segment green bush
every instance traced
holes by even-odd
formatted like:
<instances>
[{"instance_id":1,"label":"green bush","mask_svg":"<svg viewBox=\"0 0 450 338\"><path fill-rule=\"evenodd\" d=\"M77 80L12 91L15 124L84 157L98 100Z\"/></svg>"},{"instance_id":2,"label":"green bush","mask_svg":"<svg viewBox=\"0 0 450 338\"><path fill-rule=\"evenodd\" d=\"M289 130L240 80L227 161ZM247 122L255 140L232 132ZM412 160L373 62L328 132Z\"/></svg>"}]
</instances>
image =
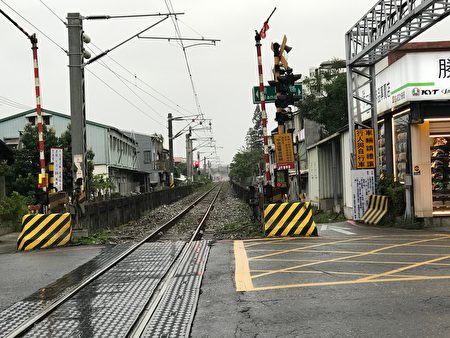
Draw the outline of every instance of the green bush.
<instances>
[{"instance_id":1,"label":"green bush","mask_svg":"<svg viewBox=\"0 0 450 338\"><path fill-rule=\"evenodd\" d=\"M383 174L380 178L379 183L379 190L381 195L388 196L389 200L388 209L388 213L385 218L387 222L395 222L395 218L399 216L403 216L405 209L406 202L405 199L405 186L398 181L394 179L393 175L387 175Z\"/></svg>"},{"instance_id":2,"label":"green bush","mask_svg":"<svg viewBox=\"0 0 450 338\"><path fill-rule=\"evenodd\" d=\"M11 196L3 198L0 202L0 219L6 221L10 221L20 226L23 217L28 211L29 198L21 195L17 192L12 192Z\"/></svg>"}]
</instances>

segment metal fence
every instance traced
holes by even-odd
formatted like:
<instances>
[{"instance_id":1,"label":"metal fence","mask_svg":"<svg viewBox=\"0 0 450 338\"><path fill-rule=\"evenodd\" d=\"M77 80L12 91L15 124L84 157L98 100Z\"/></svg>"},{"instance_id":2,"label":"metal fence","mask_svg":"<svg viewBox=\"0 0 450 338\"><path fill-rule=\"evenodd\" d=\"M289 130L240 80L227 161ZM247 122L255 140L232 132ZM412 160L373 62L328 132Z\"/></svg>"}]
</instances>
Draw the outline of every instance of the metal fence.
<instances>
[{"instance_id":1,"label":"metal fence","mask_svg":"<svg viewBox=\"0 0 450 338\"><path fill-rule=\"evenodd\" d=\"M245 186L233 181L230 181L230 184L236 196L248 204L252 208L253 216L256 220L262 221L263 200L263 195L259 193L257 189L253 186Z\"/></svg>"}]
</instances>

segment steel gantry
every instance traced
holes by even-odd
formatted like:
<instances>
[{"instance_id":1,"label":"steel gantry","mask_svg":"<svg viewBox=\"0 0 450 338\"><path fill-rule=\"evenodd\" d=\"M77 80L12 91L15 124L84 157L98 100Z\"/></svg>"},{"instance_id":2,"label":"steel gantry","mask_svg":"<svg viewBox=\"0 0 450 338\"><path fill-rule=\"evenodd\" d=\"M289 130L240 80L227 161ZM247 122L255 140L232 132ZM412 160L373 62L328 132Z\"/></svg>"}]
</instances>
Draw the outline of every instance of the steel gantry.
<instances>
[{"instance_id":1,"label":"steel gantry","mask_svg":"<svg viewBox=\"0 0 450 338\"><path fill-rule=\"evenodd\" d=\"M375 133L375 144L377 144L377 120L376 103L375 64L450 14L450 0L379 0L346 34L347 87L348 99L349 128L351 144L352 160L352 168L355 168L355 145L354 138L355 120L360 123L365 121L362 117L365 113L370 113L372 123ZM362 92L361 87L369 85L369 94ZM361 106L368 107L365 111Z\"/></svg>"}]
</instances>

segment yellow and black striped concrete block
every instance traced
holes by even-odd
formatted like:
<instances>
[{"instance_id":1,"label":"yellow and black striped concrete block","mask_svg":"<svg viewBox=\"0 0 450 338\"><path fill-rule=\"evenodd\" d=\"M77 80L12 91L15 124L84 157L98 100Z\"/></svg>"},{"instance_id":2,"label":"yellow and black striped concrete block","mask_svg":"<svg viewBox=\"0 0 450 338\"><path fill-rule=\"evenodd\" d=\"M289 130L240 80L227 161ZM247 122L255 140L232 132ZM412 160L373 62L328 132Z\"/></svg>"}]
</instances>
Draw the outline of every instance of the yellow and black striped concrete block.
<instances>
[{"instance_id":1,"label":"yellow and black striped concrete block","mask_svg":"<svg viewBox=\"0 0 450 338\"><path fill-rule=\"evenodd\" d=\"M365 223L370 224L377 224L388 211L388 197L380 195L369 195L369 207L363 216L361 220Z\"/></svg>"},{"instance_id":2,"label":"yellow and black striped concrete block","mask_svg":"<svg viewBox=\"0 0 450 338\"><path fill-rule=\"evenodd\" d=\"M297 202L293 203L269 204L264 207L264 229L266 237L273 237L280 236L284 237L291 236L317 236L317 229L312 217L312 211L309 202Z\"/></svg>"},{"instance_id":3,"label":"yellow and black striped concrete block","mask_svg":"<svg viewBox=\"0 0 450 338\"><path fill-rule=\"evenodd\" d=\"M17 251L26 251L35 249L39 249L65 245L70 241L72 233L71 220L70 213L54 213L52 214L28 214L23 217L22 222L22 231L19 236L17 242Z\"/></svg>"}]
</instances>

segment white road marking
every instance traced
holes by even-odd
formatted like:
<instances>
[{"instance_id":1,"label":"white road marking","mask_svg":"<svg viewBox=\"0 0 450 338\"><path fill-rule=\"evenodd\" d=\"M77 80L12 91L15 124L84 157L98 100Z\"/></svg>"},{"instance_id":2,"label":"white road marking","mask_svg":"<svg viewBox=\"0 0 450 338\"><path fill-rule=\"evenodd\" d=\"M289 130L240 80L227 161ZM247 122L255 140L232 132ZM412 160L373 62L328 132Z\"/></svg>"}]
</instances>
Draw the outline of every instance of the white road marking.
<instances>
[{"instance_id":1,"label":"white road marking","mask_svg":"<svg viewBox=\"0 0 450 338\"><path fill-rule=\"evenodd\" d=\"M355 235L355 233L348 231L345 230L341 228L333 228L335 227L331 228L332 227L328 228L333 231L335 231L343 234L350 235Z\"/></svg>"},{"instance_id":2,"label":"white road marking","mask_svg":"<svg viewBox=\"0 0 450 338\"><path fill-rule=\"evenodd\" d=\"M328 226L326 225L322 225L321 227L321 231L323 231L327 230Z\"/></svg>"}]
</instances>

